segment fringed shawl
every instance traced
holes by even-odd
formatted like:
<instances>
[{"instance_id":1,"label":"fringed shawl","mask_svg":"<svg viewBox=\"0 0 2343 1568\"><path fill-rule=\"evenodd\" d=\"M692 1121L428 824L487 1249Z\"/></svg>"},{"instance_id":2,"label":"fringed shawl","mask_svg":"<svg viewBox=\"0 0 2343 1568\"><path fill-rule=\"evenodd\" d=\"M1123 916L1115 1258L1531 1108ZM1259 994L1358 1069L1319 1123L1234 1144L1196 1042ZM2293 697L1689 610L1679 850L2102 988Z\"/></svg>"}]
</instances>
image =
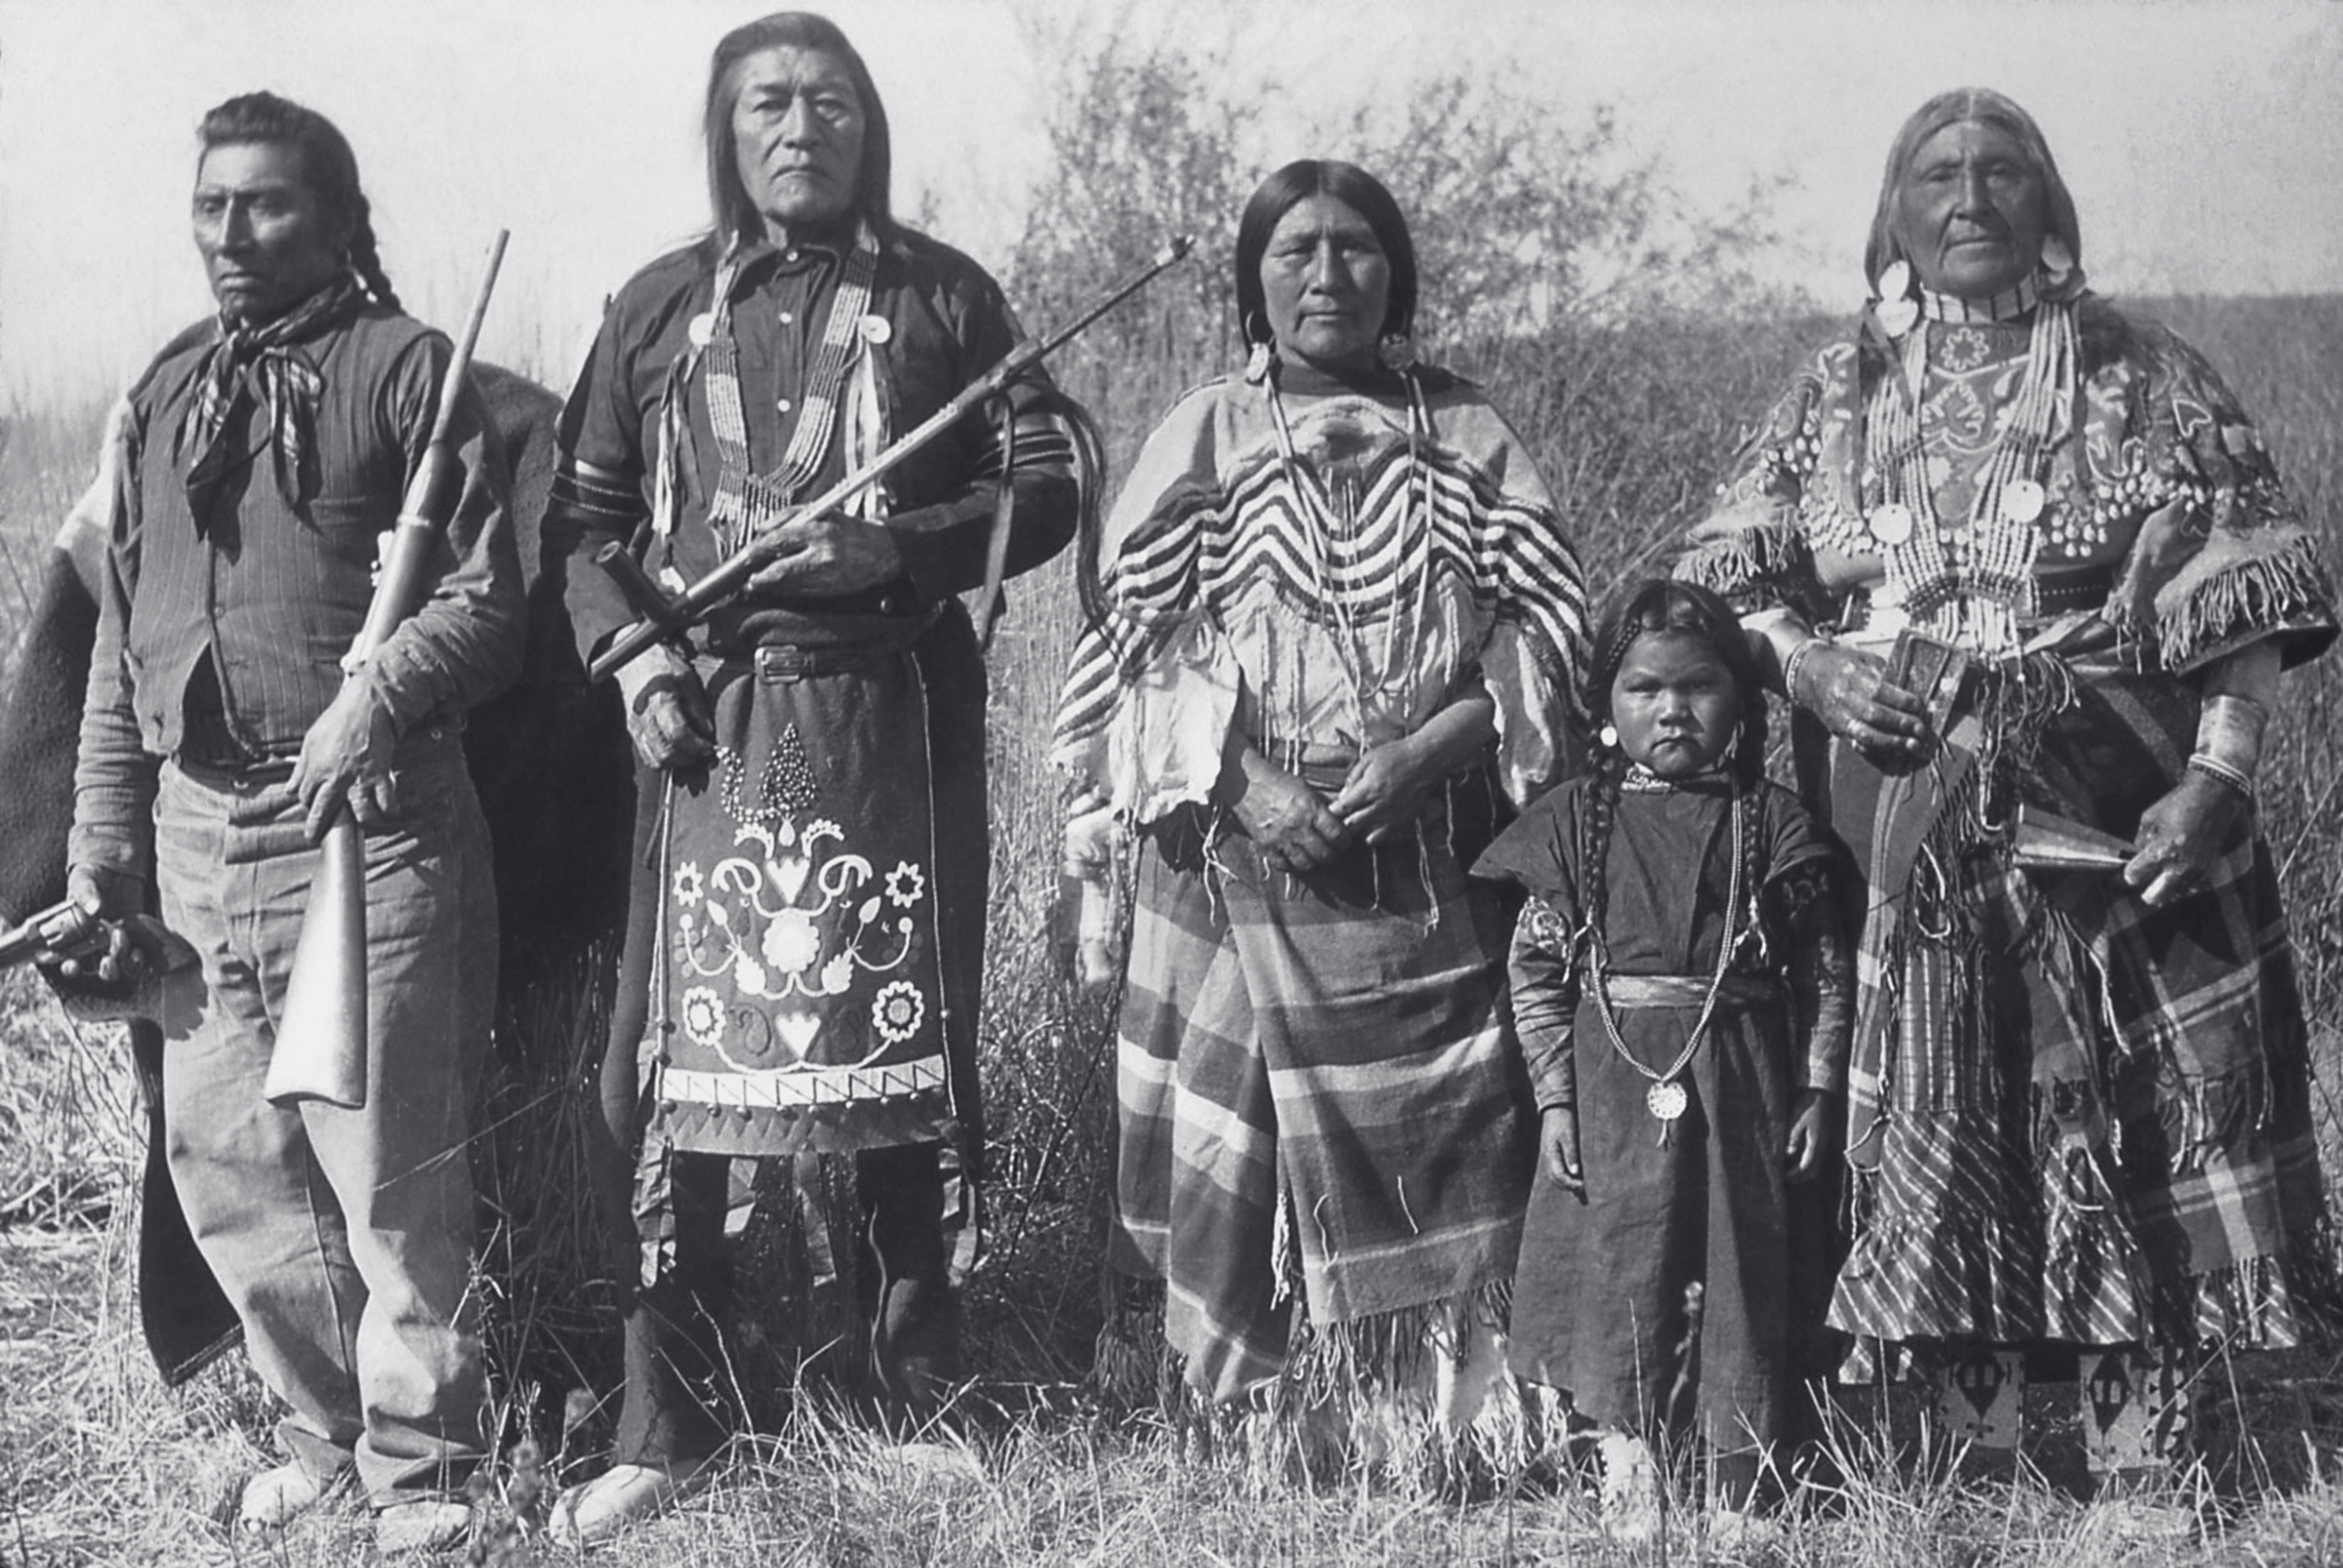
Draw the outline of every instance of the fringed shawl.
<instances>
[{"instance_id":1,"label":"fringed shawl","mask_svg":"<svg viewBox=\"0 0 2343 1568\"><path fill-rule=\"evenodd\" d=\"M2261 436L2222 381L2198 352L2162 327L2130 319L2087 294L2076 304L2082 355L2069 412L2053 434L2036 584L2072 583L2081 594L2053 607L2096 609L2121 636L2137 667L2186 673L2241 644L2275 636L2287 665L2319 654L2335 636L2334 593L2311 533L2285 493ZM1744 449L1710 517L1696 528L1676 574L1718 590L1746 610L1786 603L1820 621L1839 621L1851 591L1875 587L1883 567L1863 521L1883 493L1866 447L1874 400L1894 393L1895 358L1877 342L1860 337L1827 346L1802 369Z\"/></svg>"}]
</instances>

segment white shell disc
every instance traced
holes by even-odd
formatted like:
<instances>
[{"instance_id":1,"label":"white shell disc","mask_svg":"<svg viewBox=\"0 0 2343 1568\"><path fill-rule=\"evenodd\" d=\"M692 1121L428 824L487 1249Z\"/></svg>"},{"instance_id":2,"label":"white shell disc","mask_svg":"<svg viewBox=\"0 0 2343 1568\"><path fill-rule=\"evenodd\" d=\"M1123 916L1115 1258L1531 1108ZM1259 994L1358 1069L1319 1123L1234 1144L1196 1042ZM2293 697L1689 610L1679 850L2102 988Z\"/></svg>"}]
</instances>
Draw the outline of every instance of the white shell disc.
<instances>
[{"instance_id":1,"label":"white shell disc","mask_svg":"<svg viewBox=\"0 0 2343 1568\"><path fill-rule=\"evenodd\" d=\"M862 316L858 323L858 331L863 340L875 346L884 346L891 340L892 333L891 324L885 317L874 313Z\"/></svg>"},{"instance_id":2,"label":"white shell disc","mask_svg":"<svg viewBox=\"0 0 2343 1568\"><path fill-rule=\"evenodd\" d=\"M1918 318L1918 304L1912 300L1900 298L1881 302L1876 308L1876 316L1881 326L1891 338L1902 338L1913 328Z\"/></svg>"},{"instance_id":3,"label":"white shell disc","mask_svg":"<svg viewBox=\"0 0 2343 1568\"><path fill-rule=\"evenodd\" d=\"M1683 1116L1688 1107L1688 1095L1683 1087L1673 1080L1660 1080L1652 1083L1647 1091L1646 1100L1647 1108L1656 1119L1665 1123L1671 1122Z\"/></svg>"},{"instance_id":4,"label":"white shell disc","mask_svg":"<svg viewBox=\"0 0 2343 1568\"><path fill-rule=\"evenodd\" d=\"M711 312L704 311L692 317L687 325L687 338L695 348L706 348L713 339L713 316Z\"/></svg>"},{"instance_id":5,"label":"white shell disc","mask_svg":"<svg viewBox=\"0 0 2343 1568\"><path fill-rule=\"evenodd\" d=\"M1904 299L1910 292L1911 274L1909 263L1900 259L1890 264L1881 273L1875 283L1881 300L1890 302Z\"/></svg>"},{"instance_id":6,"label":"white shell disc","mask_svg":"<svg viewBox=\"0 0 2343 1568\"><path fill-rule=\"evenodd\" d=\"M1890 502L1875 509L1869 515L1868 527L1872 537L1881 545L1891 548L1904 544L1911 535L1914 525L1913 516L1910 509L1900 503Z\"/></svg>"},{"instance_id":7,"label":"white shell disc","mask_svg":"<svg viewBox=\"0 0 2343 1568\"><path fill-rule=\"evenodd\" d=\"M2002 498L2002 512L2010 521L2023 524L2033 522L2042 515L2046 504L2046 493L2039 483L2030 479L2022 479L2009 484L2004 490Z\"/></svg>"}]
</instances>

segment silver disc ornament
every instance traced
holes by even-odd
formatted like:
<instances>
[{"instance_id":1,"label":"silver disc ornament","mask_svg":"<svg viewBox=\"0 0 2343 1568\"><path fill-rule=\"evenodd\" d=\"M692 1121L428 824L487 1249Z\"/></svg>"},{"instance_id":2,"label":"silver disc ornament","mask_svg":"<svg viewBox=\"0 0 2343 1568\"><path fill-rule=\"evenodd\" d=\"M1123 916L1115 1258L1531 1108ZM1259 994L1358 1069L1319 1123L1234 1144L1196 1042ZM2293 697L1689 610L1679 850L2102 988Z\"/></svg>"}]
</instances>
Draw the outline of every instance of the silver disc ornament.
<instances>
[{"instance_id":1,"label":"silver disc ornament","mask_svg":"<svg viewBox=\"0 0 2343 1568\"><path fill-rule=\"evenodd\" d=\"M1875 509L1869 515L1868 527L1873 539L1883 546L1891 549L1902 545L1911 538L1915 523L1911 511L1902 503L1889 502Z\"/></svg>"},{"instance_id":2,"label":"silver disc ornament","mask_svg":"<svg viewBox=\"0 0 2343 1568\"><path fill-rule=\"evenodd\" d=\"M2014 523L2030 524L2041 516L2046 505L2046 493L2042 485L2031 479L2019 479L2006 486L2002 499L2002 509L2005 516Z\"/></svg>"},{"instance_id":3,"label":"silver disc ornament","mask_svg":"<svg viewBox=\"0 0 2343 1568\"><path fill-rule=\"evenodd\" d=\"M1688 1095L1681 1084L1673 1080L1656 1080L1648 1087L1646 1098L1647 1108L1654 1117L1663 1123L1670 1123L1683 1116L1688 1107Z\"/></svg>"}]
</instances>

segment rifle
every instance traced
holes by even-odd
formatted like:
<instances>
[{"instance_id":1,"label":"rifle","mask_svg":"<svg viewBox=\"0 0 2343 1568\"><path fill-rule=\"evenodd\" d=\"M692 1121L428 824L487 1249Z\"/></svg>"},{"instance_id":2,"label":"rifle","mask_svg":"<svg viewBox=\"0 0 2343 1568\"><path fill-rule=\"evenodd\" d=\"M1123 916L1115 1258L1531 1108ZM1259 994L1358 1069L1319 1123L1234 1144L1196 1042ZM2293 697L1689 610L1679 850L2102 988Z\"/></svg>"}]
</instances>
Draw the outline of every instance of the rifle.
<instances>
[{"instance_id":1,"label":"rifle","mask_svg":"<svg viewBox=\"0 0 2343 1568\"><path fill-rule=\"evenodd\" d=\"M1194 245L1192 235L1173 237L1152 260L1053 334L1017 344L996 366L870 461L793 511L792 517L820 516L839 508L946 431L981 402L996 395L1121 302L1186 256ZM765 560L760 541L753 540L695 582L672 595L648 574L622 542L605 545L594 558L608 573L640 619L620 632L588 667L591 680L603 681L653 645L688 630L721 602L739 593ZM1006 564L1006 542L998 525L988 555L984 603L988 623Z\"/></svg>"},{"instance_id":2,"label":"rifle","mask_svg":"<svg viewBox=\"0 0 2343 1568\"><path fill-rule=\"evenodd\" d=\"M314 1098L349 1109L363 1108L367 1095L367 976L363 834L344 803L336 807L320 846L321 857L291 968L276 1042L263 1088L267 1099L279 1103ZM479 290L444 375L430 440L409 483L364 623L342 661L346 676L353 677L428 595L428 573L461 490L461 466L453 447L452 425L510 234L501 228L492 241Z\"/></svg>"}]
</instances>

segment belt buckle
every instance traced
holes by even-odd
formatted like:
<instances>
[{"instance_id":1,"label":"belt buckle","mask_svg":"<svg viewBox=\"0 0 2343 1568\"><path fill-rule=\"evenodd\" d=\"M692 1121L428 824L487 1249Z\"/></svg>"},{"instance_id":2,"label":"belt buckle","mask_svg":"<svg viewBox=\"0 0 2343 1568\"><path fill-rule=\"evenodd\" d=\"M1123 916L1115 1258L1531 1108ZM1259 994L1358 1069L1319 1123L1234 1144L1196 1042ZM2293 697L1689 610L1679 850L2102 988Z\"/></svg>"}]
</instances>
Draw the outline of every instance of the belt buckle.
<instances>
[{"instance_id":1,"label":"belt buckle","mask_svg":"<svg viewBox=\"0 0 2343 1568\"><path fill-rule=\"evenodd\" d=\"M802 679L809 673L810 660L803 649L790 644L764 644L755 648L755 665L760 680L765 681L794 682Z\"/></svg>"}]
</instances>

